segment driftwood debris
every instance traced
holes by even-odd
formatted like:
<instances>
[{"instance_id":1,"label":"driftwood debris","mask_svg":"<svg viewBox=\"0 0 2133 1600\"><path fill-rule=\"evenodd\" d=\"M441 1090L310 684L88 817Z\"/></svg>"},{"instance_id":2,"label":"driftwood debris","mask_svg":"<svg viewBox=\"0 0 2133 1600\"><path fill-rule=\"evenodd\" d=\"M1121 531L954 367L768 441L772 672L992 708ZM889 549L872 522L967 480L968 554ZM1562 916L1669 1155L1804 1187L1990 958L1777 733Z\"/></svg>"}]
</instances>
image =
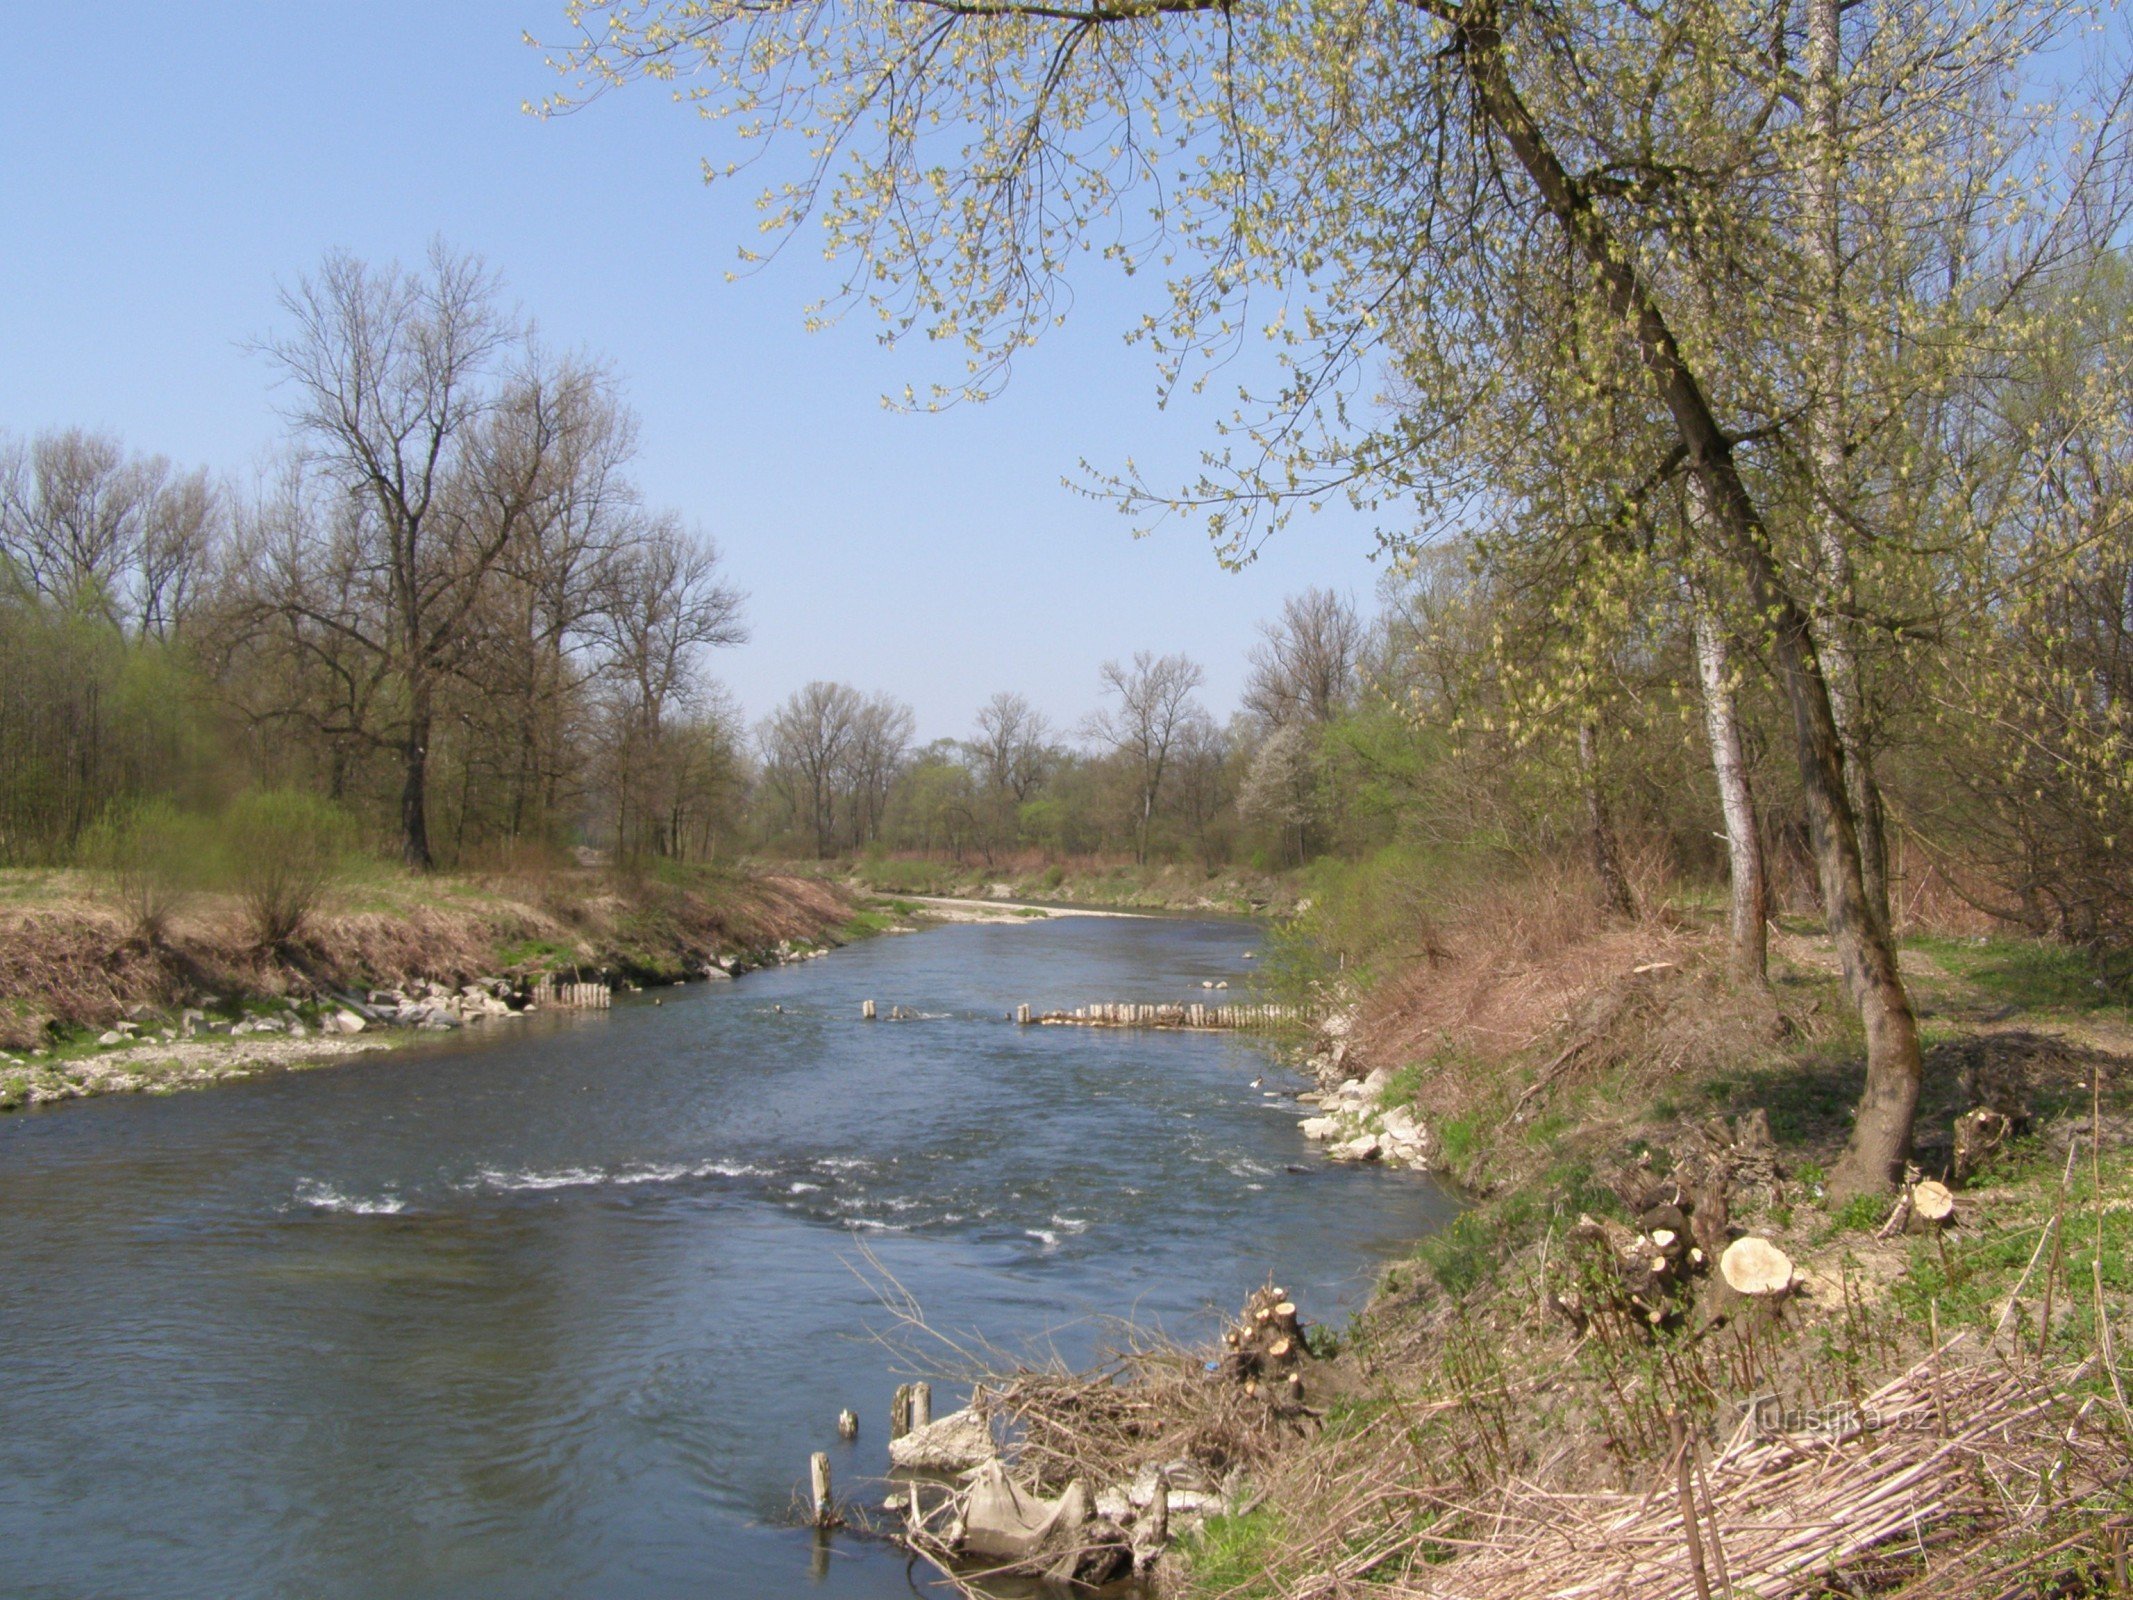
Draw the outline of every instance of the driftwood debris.
<instances>
[{"instance_id":1,"label":"driftwood debris","mask_svg":"<svg viewBox=\"0 0 2133 1600\"><path fill-rule=\"evenodd\" d=\"M1296 1306L1281 1288L1270 1284L1252 1293L1239 1319L1224 1336L1225 1351L1218 1368L1224 1375L1243 1385L1248 1395L1266 1394L1271 1400L1302 1400L1302 1366L1312 1358Z\"/></svg>"},{"instance_id":2,"label":"driftwood debris","mask_svg":"<svg viewBox=\"0 0 2133 1600\"><path fill-rule=\"evenodd\" d=\"M1297 1305L1271 1282L1249 1297L1218 1358L1163 1345L1119 1356L1117 1366L1091 1373L1021 1370L973 1392L972 1410L985 1412L988 1438L1013 1441L950 1479L924 1475L905 1480L889 1509L903 1513L898 1541L939 1570L961 1594L998 1577L1100 1585L1157 1566L1174 1540L1233 1507L1242 1475L1300 1432L1315 1430L1320 1417L1298 1398L1311 1359ZM955 1412L933 1426L958 1425L967 1412Z\"/></svg>"}]
</instances>

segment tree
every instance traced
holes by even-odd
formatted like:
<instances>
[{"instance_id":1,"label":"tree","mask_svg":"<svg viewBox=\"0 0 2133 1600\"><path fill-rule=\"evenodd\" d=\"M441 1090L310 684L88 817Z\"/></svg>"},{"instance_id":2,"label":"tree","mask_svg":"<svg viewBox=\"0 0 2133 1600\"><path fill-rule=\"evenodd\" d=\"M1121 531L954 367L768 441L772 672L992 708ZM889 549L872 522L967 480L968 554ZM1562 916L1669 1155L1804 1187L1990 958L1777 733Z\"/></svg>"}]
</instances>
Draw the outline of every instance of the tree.
<instances>
[{"instance_id":1,"label":"tree","mask_svg":"<svg viewBox=\"0 0 2133 1600\"><path fill-rule=\"evenodd\" d=\"M844 814L842 789L864 704L858 692L848 686L817 680L794 692L761 727L757 736L766 764L766 777L787 799L801 824L810 831L817 858L831 855Z\"/></svg>"},{"instance_id":2,"label":"tree","mask_svg":"<svg viewBox=\"0 0 2133 1600\"><path fill-rule=\"evenodd\" d=\"M739 592L717 578L718 551L710 539L686 532L674 518L665 516L640 529L608 565L603 600L592 615L606 652L603 673L609 692L609 767L617 846L626 853L641 844L658 854L679 854L692 776L700 783L725 784L731 775L724 716L706 702L698 664L703 650L737 644L746 639ZM691 714L678 729L673 723L676 710Z\"/></svg>"},{"instance_id":3,"label":"tree","mask_svg":"<svg viewBox=\"0 0 2133 1600\"><path fill-rule=\"evenodd\" d=\"M564 64L592 85L687 76L682 96L707 116L800 133L811 146L797 180L766 196L774 231L818 210L858 292L875 294L892 328L956 341L966 370L936 398L987 393L1056 311L1068 262L1140 186L1160 191L1153 238L1107 248L1129 268L1152 256L1182 262L1163 310L1144 324L1174 382L1186 364L1229 347L1256 291L1274 299L1292 376L1194 486L1140 492L1144 504L1206 510L1218 546L1241 558L1285 507L1328 493L1415 489L1425 527L1450 525L1491 494L1490 473L1531 445L1532 394L1566 395L1566 374L1642 426L1547 441L1595 482L1686 473L1701 484L1707 514L1694 557L1723 566L1743 593L1787 709L1830 931L1867 1038L1867 1080L1833 1193L1886 1188L1906 1155L1922 1072L1916 1023L1872 889L1819 622L1825 588L1801 577L1813 534L1798 517L1799 389L1828 364L1798 340L1806 250L1801 175L1827 154L1799 113L1805 21L1797 8L1506 6L1498 0L1343 0L1302 8L1171 0L909 4L834 12L717 0L577 8L583 38ZM1868 186L1881 240L1919 224L1945 243L1937 279L1914 250L1842 309L1899 361L1944 335L1948 349L1981 348L2012 281L2077 241L2108 238L2124 214L2127 128L2123 75L2058 122L2002 95L2012 70L2076 38L2089 13L2071 4L1933 6L1888 0L1862 6L1845 95L1868 113L1844 139L1845 176ZM1363 363L1395 349L1414 405L1388 423L1365 425L1348 402ZM2053 195L2004 180L2082 126L2110 130L2076 146ZM1859 411L1858 446L1900 407Z\"/></svg>"},{"instance_id":4,"label":"tree","mask_svg":"<svg viewBox=\"0 0 2133 1600\"><path fill-rule=\"evenodd\" d=\"M372 267L339 252L281 297L293 329L262 345L294 393L289 412L310 466L343 495L346 514L326 537L338 541L353 609L312 605L303 589L284 589L273 602L306 627L342 635L368 659L373 677L391 686L391 733L365 733L391 739L401 759L400 829L405 863L424 872L434 864L428 825L429 760L440 689L468 654L472 622L512 544L536 518L560 441L568 430L589 425L601 379L583 367L545 367L497 302L499 285L476 258L454 254L438 243L421 273Z\"/></svg>"},{"instance_id":5,"label":"tree","mask_svg":"<svg viewBox=\"0 0 2133 1600\"><path fill-rule=\"evenodd\" d=\"M1274 727L1302 721L1323 725L1331 721L1348 705L1355 691L1357 662L1363 632L1352 602L1327 590L1313 588L1285 600L1279 621L1261 625L1262 641L1252 648L1243 707Z\"/></svg>"},{"instance_id":6,"label":"tree","mask_svg":"<svg viewBox=\"0 0 2133 1600\"><path fill-rule=\"evenodd\" d=\"M1049 743L1049 721L1021 694L1003 692L995 694L977 713L975 735L964 746L980 779L990 817L993 842L998 845L1013 828L1022 806L1028 801L1054 762Z\"/></svg>"},{"instance_id":7,"label":"tree","mask_svg":"<svg viewBox=\"0 0 2133 1600\"><path fill-rule=\"evenodd\" d=\"M862 848L880 837L891 791L902 769L915 727L915 715L910 706L883 692L861 700L852 719L852 733L842 770L853 848Z\"/></svg>"},{"instance_id":8,"label":"tree","mask_svg":"<svg viewBox=\"0 0 2133 1600\"><path fill-rule=\"evenodd\" d=\"M134 637L170 638L183 627L200 597L214 543L221 530L221 503L204 470L178 472L163 456L134 457L117 438L75 428L40 434L26 445L0 437L0 565L25 591L67 611L99 618Z\"/></svg>"},{"instance_id":9,"label":"tree","mask_svg":"<svg viewBox=\"0 0 2133 1600\"><path fill-rule=\"evenodd\" d=\"M1104 689L1117 703L1091 715L1088 726L1092 736L1111 746L1126 763L1133 787L1136 861L1144 865L1148 858L1149 835L1173 754L1188 724L1205 715L1192 697L1204 681L1204 670L1182 654L1157 656L1140 650L1129 667L1107 660L1100 673Z\"/></svg>"}]
</instances>

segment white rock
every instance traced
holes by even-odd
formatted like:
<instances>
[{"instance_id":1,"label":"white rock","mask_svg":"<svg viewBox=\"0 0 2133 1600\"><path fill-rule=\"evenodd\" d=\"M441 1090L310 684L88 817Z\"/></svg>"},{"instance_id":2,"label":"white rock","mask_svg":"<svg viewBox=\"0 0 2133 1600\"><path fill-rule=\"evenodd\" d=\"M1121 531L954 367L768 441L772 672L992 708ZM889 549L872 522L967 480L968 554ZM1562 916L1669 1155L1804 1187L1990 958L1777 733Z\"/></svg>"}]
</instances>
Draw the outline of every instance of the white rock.
<instances>
[{"instance_id":1,"label":"white rock","mask_svg":"<svg viewBox=\"0 0 2133 1600\"><path fill-rule=\"evenodd\" d=\"M1300 1130L1307 1139L1318 1141L1329 1139L1341 1131L1343 1124L1340 1119L1330 1116L1318 1116L1303 1120L1299 1125Z\"/></svg>"},{"instance_id":2,"label":"white rock","mask_svg":"<svg viewBox=\"0 0 2133 1600\"><path fill-rule=\"evenodd\" d=\"M108 1047L126 1042L126 1035L115 1030L108 1030L99 1036L97 1044Z\"/></svg>"},{"instance_id":3,"label":"white rock","mask_svg":"<svg viewBox=\"0 0 2133 1600\"><path fill-rule=\"evenodd\" d=\"M1382 1130L1386 1136L1397 1142L1418 1144L1424 1141L1423 1130L1408 1107L1393 1107L1384 1112L1381 1120Z\"/></svg>"},{"instance_id":4,"label":"white rock","mask_svg":"<svg viewBox=\"0 0 2133 1600\"><path fill-rule=\"evenodd\" d=\"M1093 1502L1096 1515L1123 1524L1134 1520L1135 1510L1126 1491L1118 1486L1108 1486L1098 1491Z\"/></svg>"},{"instance_id":5,"label":"white rock","mask_svg":"<svg viewBox=\"0 0 2133 1600\"><path fill-rule=\"evenodd\" d=\"M1377 1134L1366 1134L1331 1147L1327 1153L1334 1159L1341 1161L1365 1161L1377 1159L1382 1153L1382 1141Z\"/></svg>"},{"instance_id":6,"label":"white rock","mask_svg":"<svg viewBox=\"0 0 2133 1600\"><path fill-rule=\"evenodd\" d=\"M905 1469L941 1472L963 1472L997 1456L997 1450L987 1418L965 1407L889 1442L891 1464Z\"/></svg>"}]
</instances>

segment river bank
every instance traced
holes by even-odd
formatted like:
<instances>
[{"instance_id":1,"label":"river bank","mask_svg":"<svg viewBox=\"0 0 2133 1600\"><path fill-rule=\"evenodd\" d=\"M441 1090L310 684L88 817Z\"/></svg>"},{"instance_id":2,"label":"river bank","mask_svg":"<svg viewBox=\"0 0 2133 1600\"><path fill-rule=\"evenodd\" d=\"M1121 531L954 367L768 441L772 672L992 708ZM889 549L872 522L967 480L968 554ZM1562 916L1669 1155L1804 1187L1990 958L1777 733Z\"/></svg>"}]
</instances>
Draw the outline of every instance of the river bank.
<instances>
[{"instance_id":1,"label":"river bank","mask_svg":"<svg viewBox=\"0 0 2133 1600\"><path fill-rule=\"evenodd\" d=\"M1267 1306L1255 1298L1209 1346L1152 1346L1119 1362L1103 1387L1001 1369L978 1377L1009 1437L1043 1440L1042 1454L1005 1457L1024 1495L1049 1507L1095 1495L1080 1544L1104 1563L1136 1558L1164 1592L1238 1600L1355 1595L1461 1597L1897 1594L2033 1596L2107 1592L2128 1537L2133 1451L2133 1018L2084 955L2035 941L1914 931L1903 959L1929 1045L1914 1186L1891 1198L1834 1206L1823 1193L1858 1088L1861 1047L1826 940L1804 923L1780 931L1767 990L1732 978L1722 932L1692 905L1622 922L1584 913L1570 885L1539 883L1423 926L1426 949L1326 978L1330 1026L1309 1053L1319 1083L1302 1130L1334 1164L1427 1167L1459 1182L1470 1205L1387 1269L1368 1305L1348 1318L1297 1296L1298 1331L1268 1338ZM1157 1468L1216 1492L1185 1522L1151 1535L1149 1501L1119 1494Z\"/></svg>"},{"instance_id":2,"label":"river bank","mask_svg":"<svg viewBox=\"0 0 2133 1600\"><path fill-rule=\"evenodd\" d=\"M455 1026L501 1026L535 1000L543 978L629 986L727 977L802 958L895 924L896 917L863 911L837 887L793 874L701 869L656 878L553 871L534 881L374 874L344 887L284 946L265 951L247 937L241 907L207 896L191 904L152 942L134 935L87 874L57 872L0 874L0 1110L118 1092L160 1092L369 1054Z\"/></svg>"}]
</instances>

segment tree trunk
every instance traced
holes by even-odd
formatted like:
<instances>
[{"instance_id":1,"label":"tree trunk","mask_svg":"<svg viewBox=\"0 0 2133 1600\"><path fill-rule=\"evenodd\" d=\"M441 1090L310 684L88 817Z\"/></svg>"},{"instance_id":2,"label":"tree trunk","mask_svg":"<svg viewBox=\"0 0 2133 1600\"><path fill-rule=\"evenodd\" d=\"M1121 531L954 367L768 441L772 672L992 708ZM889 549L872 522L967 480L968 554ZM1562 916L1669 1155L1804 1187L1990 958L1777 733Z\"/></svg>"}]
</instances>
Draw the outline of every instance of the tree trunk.
<instances>
[{"instance_id":1,"label":"tree trunk","mask_svg":"<svg viewBox=\"0 0 2133 1600\"><path fill-rule=\"evenodd\" d=\"M1717 546L1742 572L1755 613L1765 621L1777 678L1792 711L1798 760L1829 928L1867 1043L1866 1079L1850 1141L1828 1185L1834 1198L1890 1189L1909 1152L1922 1068L1917 1028L1884 919L1874 915L1867 898L1858 835L1847 789L1843 749L1808 615L1786 585L1758 510L1732 459L1732 445L1667 321L1603 216L1559 161L1519 96L1489 0L1470 0L1460 13L1466 64L1483 113L1502 136L1562 229L1570 248L1587 262L1609 307L1636 340L1642 362L1676 427L1690 470L1702 481Z\"/></svg>"},{"instance_id":2,"label":"tree trunk","mask_svg":"<svg viewBox=\"0 0 2133 1600\"><path fill-rule=\"evenodd\" d=\"M1626 919L1636 916L1636 903L1620 861L1619 853L1599 781L1596 726L1589 720L1580 723L1578 735L1578 758L1587 816L1588 834L1593 866L1606 909Z\"/></svg>"},{"instance_id":3,"label":"tree trunk","mask_svg":"<svg viewBox=\"0 0 2133 1600\"><path fill-rule=\"evenodd\" d=\"M1693 597L1696 647L1704 700L1706 730L1725 823L1729 857L1731 946L1735 968L1741 976L1757 984L1767 984L1767 892L1762 846L1743 750L1724 634L1710 606L1701 595Z\"/></svg>"},{"instance_id":4,"label":"tree trunk","mask_svg":"<svg viewBox=\"0 0 2133 1600\"><path fill-rule=\"evenodd\" d=\"M431 729L431 717L425 693L418 701L418 709L411 713L403 749L403 788L401 800L401 815L403 835L403 860L410 869L426 873L432 870L434 864L428 837L426 806L428 749Z\"/></svg>"},{"instance_id":5,"label":"tree trunk","mask_svg":"<svg viewBox=\"0 0 2133 1600\"><path fill-rule=\"evenodd\" d=\"M1869 911L1884 929L1891 927L1884 807L1872 764L1869 720L1852 635L1856 590L1854 566L1839 509L1848 501L1844 400L1847 365L1841 299L1843 265L1842 180L1844 165L1841 95L1841 0L1808 0L1807 111L1815 138L1806 178L1809 250L1816 267L1815 388L1805 418L1819 495L1809 508L1823 565L1822 637L1832 708L1844 754L1846 787L1859 836L1862 876Z\"/></svg>"}]
</instances>

